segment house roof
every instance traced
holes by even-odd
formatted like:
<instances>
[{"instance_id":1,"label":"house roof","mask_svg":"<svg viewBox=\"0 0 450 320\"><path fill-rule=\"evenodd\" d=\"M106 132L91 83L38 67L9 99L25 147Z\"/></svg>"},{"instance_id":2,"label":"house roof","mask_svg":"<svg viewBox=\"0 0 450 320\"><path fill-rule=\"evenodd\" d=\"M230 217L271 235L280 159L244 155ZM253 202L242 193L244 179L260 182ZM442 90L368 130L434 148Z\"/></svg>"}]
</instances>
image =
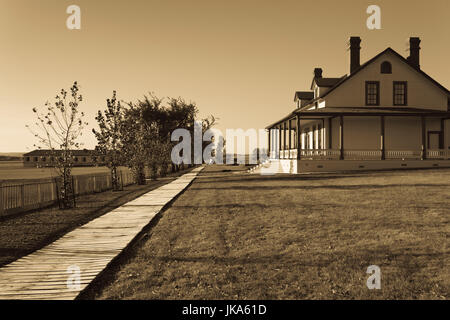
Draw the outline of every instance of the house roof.
<instances>
[{"instance_id":1,"label":"house roof","mask_svg":"<svg viewBox=\"0 0 450 320\"><path fill-rule=\"evenodd\" d=\"M62 153L64 151L60 150L42 149L37 149L23 155L24 156L49 156L58 155ZM95 150L81 149L83 150L72 150L73 157L74 156L90 156L98 154L99 153Z\"/></svg>"},{"instance_id":2,"label":"house roof","mask_svg":"<svg viewBox=\"0 0 450 320\"><path fill-rule=\"evenodd\" d=\"M302 119L317 119L317 117L333 117L342 115L345 116L418 116L438 116L446 119L450 119L450 111L442 111L405 107L329 107L317 109L310 110L296 109L283 118L266 127L266 129L272 128L287 120L295 118L298 114Z\"/></svg>"},{"instance_id":3,"label":"house roof","mask_svg":"<svg viewBox=\"0 0 450 320\"><path fill-rule=\"evenodd\" d=\"M314 79L318 87L331 87L335 85L345 77L344 75L343 77L339 78L316 78Z\"/></svg>"},{"instance_id":4,"label":"house roof","mask_svg":"<svg viewBox=\"0 0 450 320\"><path fill-rule=\"evenodd\" d=\"M295 101L297 101L298 99L305 100L309 100L307 101L314 99L314 92L310 91L298 91L295 93L294 100Z\"/></svg>"},{"instance_id":5,"label":"house roof","mask_svg":"<svg viewBox=\"0 0 450 320\"><path fill-rule=\"evenodd\" d=\"M365 63L361 65L361 66L348 76L340 77L341 81L338 81L331 89L321 96L321 98L326 96L337 88L345 82L352 78L356 74L365 68L372 63L379 57L384 54L388 52L392 53L405 63L412 69L421 74L429 80L436 86L445 92L450 98L450 91L443 86L423 71L412 66L410 64L407 59L402 56L394 50L389 47L381 52Z\"/></svg>"},{"instance_id":6,"label":"house roof","mask_svg":"<svg viewBox=\"0 0 450 320\"><path fill-rule=\"evenodd\" d=\"M295 110L293 113L296 115L320 115L324 116L328 115L332 116L339 115L388 115L397 116L402 115L406 116L417 115L417 116L424 115L434 115L439 116L450 117L450 112L446 111L441 111L426 109L406 107L325 107L325 108L309 110Z\"/></svg>"},{"instance_id":7,"label":"house roof","mask_svg":"<svg viewBox=\"0 0 450 320\"><path fill-rule=\"evenodd\" d=\"M283 122L296 116L295 112L297 109L293 111L283 118L273 123L265 128L265 129L269 129L277 125L282 123Z\"/></svg>"},{"instance_id":8,"label":"house roof","mask_svg":"<svg viewBox=\"0 0 450 320\"><path fill-rule=\"evenodd\" d=\"M410 64L407 59L402 56L390 47L389 47L384 50L363 64L350 75L345 75L340 78L314 78L313 83L319 79L322 79L322 83L330 83L335 82L327 92L326 92L320 97L311 100L309 104L299 109L295 110L285 117L277 121L266 127L268 129L294 116L299 113L307 113L311 114L316 111L316 115L323 113L332 109L336 112L346 112L348 115L356 112L364 113L362 112L371 113L370 108L365 107L361 108L351 108L347 107L343 108L327 108L311 110L307 110L312 104L326 96L352 77L372 63L379 57L385 53L390 52L399 58L411 68L426 78L445 93L448 95L448 104L450 108L450 91L423 71L412 66ZM450 114L449 112L436 111L424 109L406 108L399 108L397 107L390 111L385 108L377 107L372 112L374 114L381 111L395 113L395 111L400 111L419 114L427 112L431 114ZM409 111L403 109L415 109ZM334 79L332 80L323 80L324 79Z\"/></svg>"}]
</instances>

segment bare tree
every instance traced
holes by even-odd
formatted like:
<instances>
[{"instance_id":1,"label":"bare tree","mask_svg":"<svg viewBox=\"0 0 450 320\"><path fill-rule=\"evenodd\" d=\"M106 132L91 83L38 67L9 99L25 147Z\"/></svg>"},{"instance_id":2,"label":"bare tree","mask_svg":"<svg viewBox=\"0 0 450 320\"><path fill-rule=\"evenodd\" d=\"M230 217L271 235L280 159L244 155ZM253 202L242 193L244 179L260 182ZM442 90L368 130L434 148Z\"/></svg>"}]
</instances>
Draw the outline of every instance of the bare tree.
<instances>
[{"instance_id":1,"label":"bare tree","mask_svg":"<svg viewBox=\"0 0 450 320\"><path fill-rule=\"evenodd\" d=\"M73 198L72 177L71 171L74 163L73 150L80 148L81 144L77 141L88 122L83 122L84 113L79 111L79 106L82 101L82 96L79 92L79 86L75 81L69 92L63 89L56 96L53 104L47 101L45 104L45 112L39 112L38 108L33 108L33 112L37 115L37 120L33 127L26 125L38 140L38 144L33 145L40 149L45 148L49 150L54 165L61 179L61 184L59 190L60 197L63 209L74 206Z\"/></svg>"}]
</instances>

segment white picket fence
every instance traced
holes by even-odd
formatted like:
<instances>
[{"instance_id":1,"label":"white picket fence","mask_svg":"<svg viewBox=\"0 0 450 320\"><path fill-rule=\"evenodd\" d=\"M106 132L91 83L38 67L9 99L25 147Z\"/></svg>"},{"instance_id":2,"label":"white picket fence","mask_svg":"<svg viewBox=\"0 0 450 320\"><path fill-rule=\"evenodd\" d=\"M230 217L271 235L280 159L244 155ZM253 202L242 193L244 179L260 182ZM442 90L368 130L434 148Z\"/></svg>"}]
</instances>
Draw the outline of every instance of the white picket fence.
<instances>
[{"instance_id":1,"label":"white picket fence","mask_svg":"<svg viewBox=\"0 0 450 320\"><path fill-rule=\"evenodd\" d=\"M56 181L52 180L46 180L37 182L13 184L0 186L0 217L7 215L45 207L56 203L58 199ZM108 190L112 189L112 181L110 173L90 175L82 175L74 176L74 189L75 195L89 194ZM119 175L124 186L135 183L131 172L120 171Z\"/></svg>"}]
</instances>

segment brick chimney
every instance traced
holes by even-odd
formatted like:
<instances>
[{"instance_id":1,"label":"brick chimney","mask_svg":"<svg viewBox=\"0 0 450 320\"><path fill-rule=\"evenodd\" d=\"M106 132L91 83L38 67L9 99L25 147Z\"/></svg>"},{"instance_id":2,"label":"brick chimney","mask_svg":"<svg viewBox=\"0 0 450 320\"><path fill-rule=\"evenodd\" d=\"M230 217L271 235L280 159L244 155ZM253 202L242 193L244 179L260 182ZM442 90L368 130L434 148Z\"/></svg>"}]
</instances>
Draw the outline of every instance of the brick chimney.
<instances>
[{"instance_id":1,"label":"brick chimney","mask_svg":"<svg viewBox=\"0 0 450 320\"><path fill-rule=\"evenodd\" d=\"M350 73L354 73L360 66L360 52L361 46L360 48L361 38L359 37L350 37Z\"/></svg>"},{"instance_id":2,"label":"brick chimney","mask_svg":"<svg viewBox=\"0 0 450 320\"><path fill-rule=\"evenodd\" d=\"M420 69L420 42L421 42L420 38L416 37L410 37L409 44L410 42L410 55L407 59L411 66L412 66L417 69Z\"/></svg>"},{"instance_id":3,"label":"brick chimney","mask_svg":"<svg viewBox=\"0 0 450 320\"><path fill-rule=\"evenodd\" d=\"M323 72L322 68L315 68L314 71L314 77L317 78L322 78L322 72Z\"/></svg>"}]
</instances>

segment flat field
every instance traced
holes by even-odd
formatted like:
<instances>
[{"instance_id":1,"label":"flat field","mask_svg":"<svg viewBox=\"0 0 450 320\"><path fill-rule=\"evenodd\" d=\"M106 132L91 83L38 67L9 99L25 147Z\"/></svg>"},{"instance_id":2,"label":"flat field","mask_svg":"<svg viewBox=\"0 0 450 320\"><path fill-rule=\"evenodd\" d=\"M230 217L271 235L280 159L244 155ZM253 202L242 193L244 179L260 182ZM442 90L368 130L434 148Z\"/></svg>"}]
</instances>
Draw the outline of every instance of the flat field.
<instances>
[{"instance_id":1,"label":"flat field","mask_svg":"<svg viewBox=\"0 0 450 320\"><path fill-rule=\"evenodd\" d=\"M45 179L59 176L54 168L25 168L21 161L0 161L0 182L19 182L30 181L40 179ZM73 168L73 175L85 175L106 173L110 170L106 167L77 167ZM126 168L120 168L123 170L129 170Z\"/></svg>"},{"instance_id":2,"label":"flat field","mask_svg":"<svg viewBox=\"0 0 450 320\"><path fill-rule=\"evenodd\" d=\"M146 234L91 285L81 298L116 299L394 299L450 299L450 169L323 174L264 176L244 173L244 167L210 166L205 169L193 183L161 216L157 224L147 230ZM372 264L381 268L381 290L369 290L365 284L368 278L367 269Z\"/></svg>"}]
</instances>

